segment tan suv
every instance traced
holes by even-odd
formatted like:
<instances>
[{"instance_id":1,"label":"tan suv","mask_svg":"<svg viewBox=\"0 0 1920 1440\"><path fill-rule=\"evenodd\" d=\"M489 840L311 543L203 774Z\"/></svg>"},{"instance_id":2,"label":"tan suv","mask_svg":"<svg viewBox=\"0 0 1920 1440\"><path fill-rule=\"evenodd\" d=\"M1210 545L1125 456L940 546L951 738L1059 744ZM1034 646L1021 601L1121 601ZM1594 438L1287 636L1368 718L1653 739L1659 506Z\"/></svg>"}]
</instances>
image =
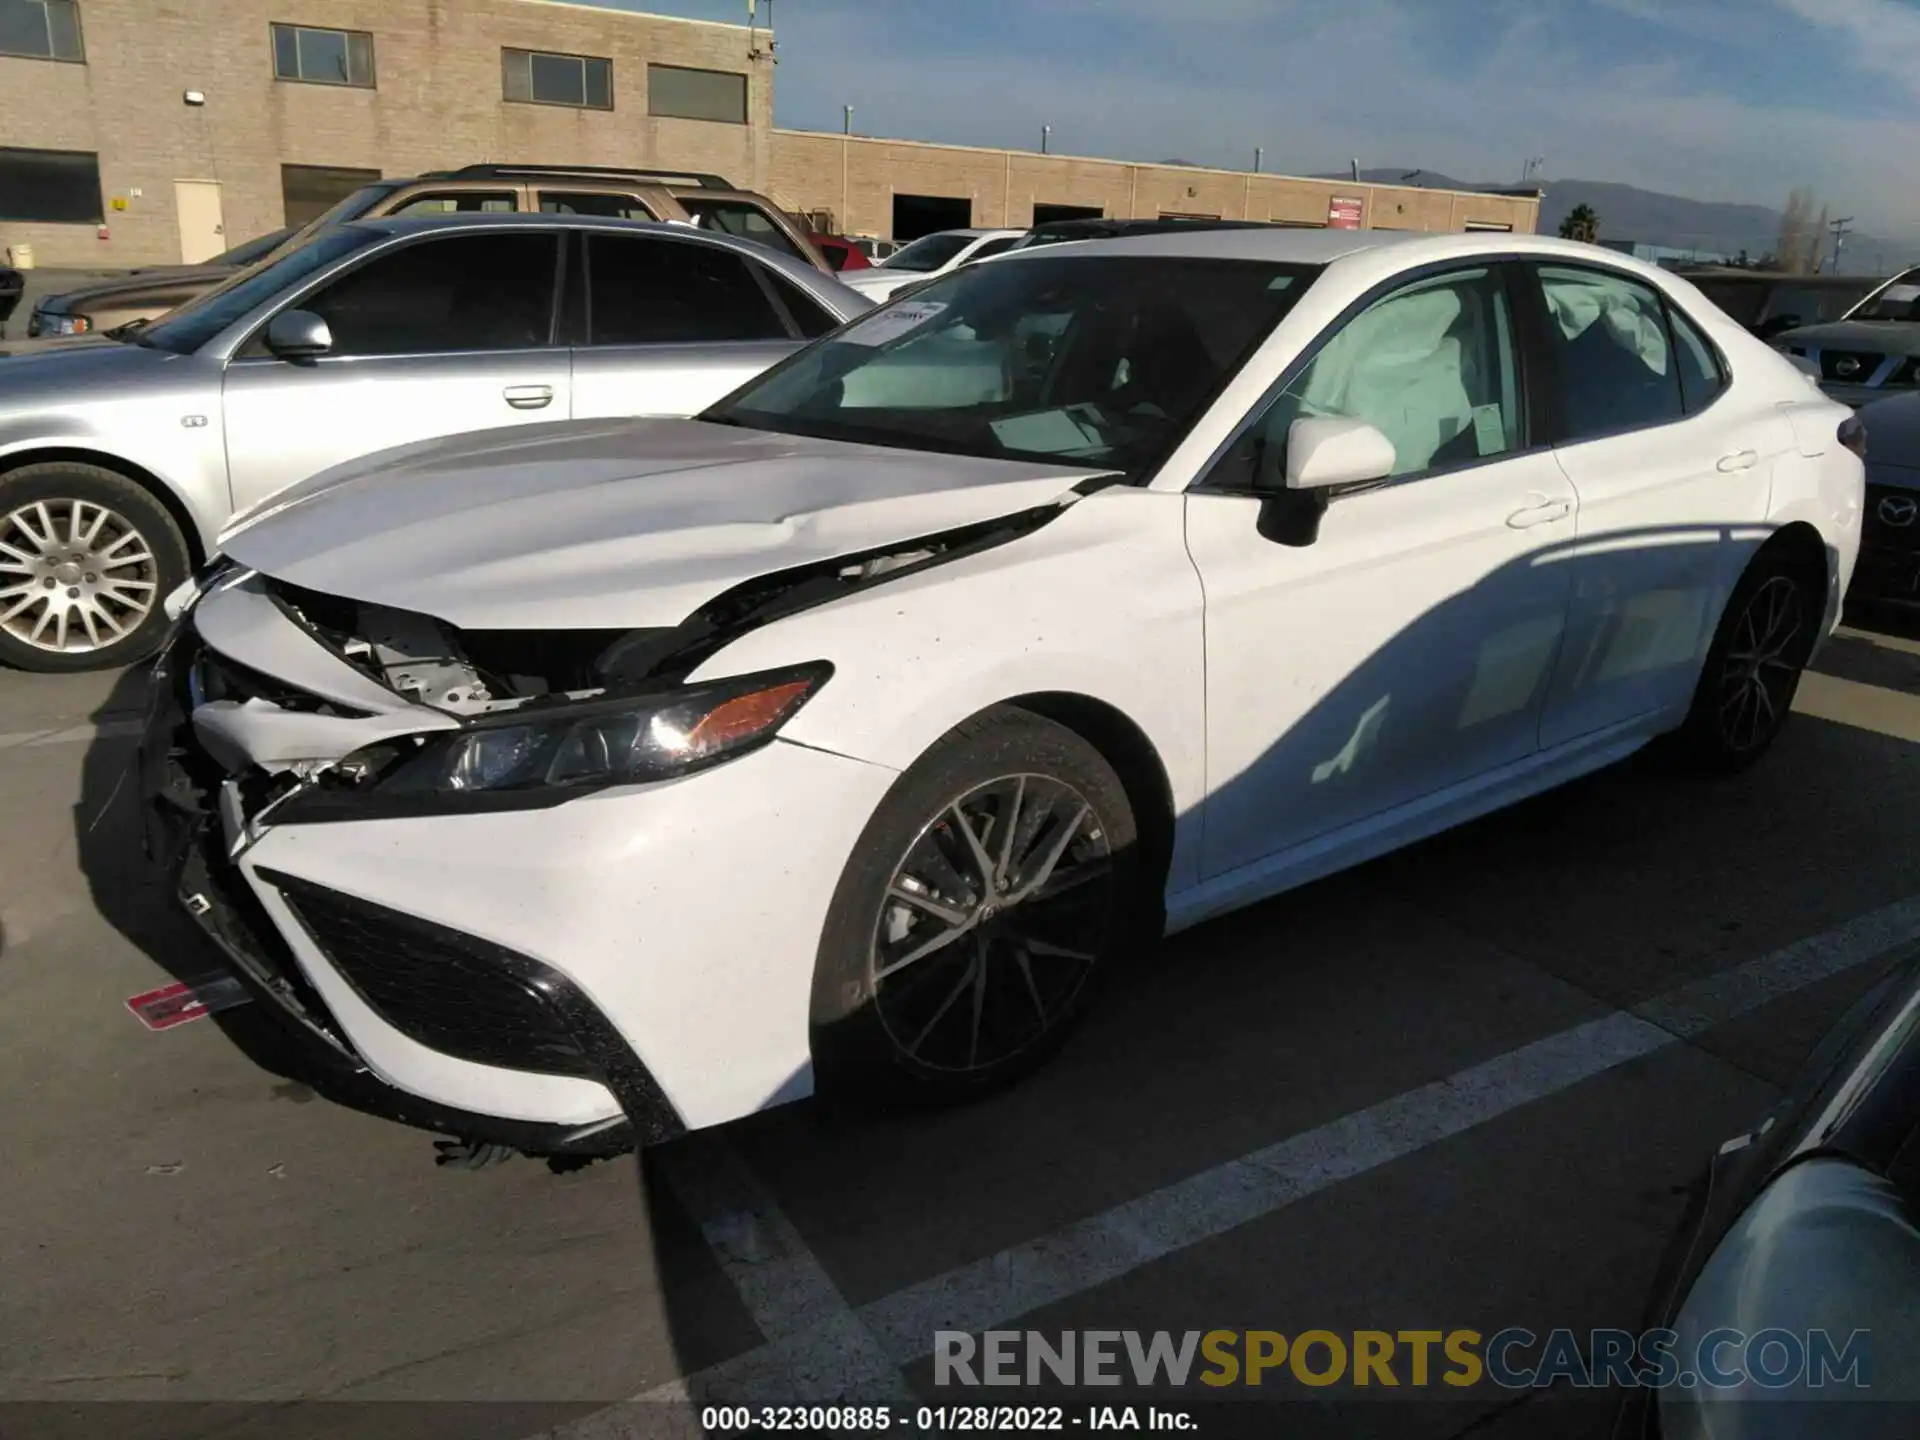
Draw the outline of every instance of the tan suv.
<instances>
[{"instance_id":1,"label":"tan suv","mask_svg":"<svg viewBox=\"0 0 1920 1440\"><path fill-rule=\"evenodd\" d=\"M336 225L363 218L486 212L540 212L682 223L763 244L831 276L835 270L810 241L807 230L766 197L736 188L721 176L697 172L562 166L478 164L409 178L382 179L363 186L290 235L268 253L275 256ZM45 299L33 314L29 335L99 332L133 322L153 319L229 277L231 268L141 276L120 276Z\"/></svg>"}]
</instances>

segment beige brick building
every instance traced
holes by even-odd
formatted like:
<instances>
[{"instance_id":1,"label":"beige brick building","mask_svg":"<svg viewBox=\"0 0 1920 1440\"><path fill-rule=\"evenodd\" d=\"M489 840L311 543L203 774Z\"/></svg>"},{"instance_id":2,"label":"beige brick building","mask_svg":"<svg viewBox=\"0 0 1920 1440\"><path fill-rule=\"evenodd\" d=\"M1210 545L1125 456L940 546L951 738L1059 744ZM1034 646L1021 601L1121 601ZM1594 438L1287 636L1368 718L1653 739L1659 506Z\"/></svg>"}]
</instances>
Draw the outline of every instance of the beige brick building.
<instances>
[{"instance_id":1,"label":"beige brick building","mask_svg":"<svg viewBox=\"0 0 1920 1440\"><path fill-rule=\"evenodd\" d=\"M37 265L105 268L191 260L312 215L365 180L485 161L674 167L719 173L848 233L885 235L955 224L1024 226L1049 215L1095 211L1111 216L1200 215L1415 229L1535 228L1538 198L1456 193L775 130L768 32L548 0L0 0L0 247L30 247Z\"/></svg>"}]
</instances>

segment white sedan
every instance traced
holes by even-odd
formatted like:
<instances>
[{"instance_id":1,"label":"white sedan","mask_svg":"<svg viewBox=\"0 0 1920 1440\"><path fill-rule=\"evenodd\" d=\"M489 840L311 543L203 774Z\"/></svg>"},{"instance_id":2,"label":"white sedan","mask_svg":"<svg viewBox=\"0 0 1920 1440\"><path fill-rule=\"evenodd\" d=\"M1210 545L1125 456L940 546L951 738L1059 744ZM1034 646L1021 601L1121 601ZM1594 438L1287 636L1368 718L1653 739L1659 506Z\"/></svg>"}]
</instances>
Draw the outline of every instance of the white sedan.
<instances>
[{"instance_id":1,"label":"white sedan","mask_svg":"<svg viewBox=\"0 0 1920 1440\"><path fill-rule=\"evenodd\" d=\"M906 286L919 284L962 267L1007 252L1028 232L1008 229L959 229L933 233L915 240L866 270L844 273L840 277L841 282L871 300L885 300Z\"/></svg>"},{"instance_id":2,"label":"white sedan","mask_svg":"<svg viewBox=\"0 0 1920 1440\"><path fill-rule=\"evenodd\" d=\"M819 341L694 420L569 423L457 438L357 463L274 498L227 534L223 567L199 580L161 665L144 757L154 851L239 974L343 1063L379 1077L405 1120L536 1153L592 1152L730 1120L829 1084L962 1095L1020 1074L1062 1040L1121 951L1406 844L1614 762L1660 736L1705 769L1737 771L1775 740L1807 661L1834 624L1861 533L1860 422L1672 274L1552 238L1242 230L1040 248L950 276Z\"/></svg>"}]
</instances>

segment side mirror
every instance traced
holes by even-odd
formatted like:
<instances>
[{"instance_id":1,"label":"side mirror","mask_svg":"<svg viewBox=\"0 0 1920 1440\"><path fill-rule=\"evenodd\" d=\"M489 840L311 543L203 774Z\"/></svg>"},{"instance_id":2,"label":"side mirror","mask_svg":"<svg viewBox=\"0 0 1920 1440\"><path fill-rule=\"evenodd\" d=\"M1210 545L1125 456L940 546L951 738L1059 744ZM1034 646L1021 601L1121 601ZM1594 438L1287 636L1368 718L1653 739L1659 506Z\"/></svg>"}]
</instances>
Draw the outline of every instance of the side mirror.
<instances>
[{"instance_id":1,"label":"side mirror","mask_svg":"<svg viewBox=\"0 0 1920 1440\"><path fill-rule=\"evenodd\" d=\"M1269 441L1263 448L1257 485L1264 497L1257 524L1261 536L1287 546L1303 547L1314 543L1333 488L1384 481L1391 475L1397 456L1391 440L1376 427L1358 420L1335 416L1296 419L1287 427L1283 471L1280 467L1280 447Z\"/></svg>"},{"instance_id":2,"label":"side mirror","mask_svg":"<svg viewBox=\"0 0 1920 1440\"><path fill-rule=\"evenodd\" d=\"M329 327L324 319L312 312L295 309L281 312L270 321L266 332L265 345L278 358L295 362L314 359L331 351L333 343Z\"/></svg>"}]
</instances>

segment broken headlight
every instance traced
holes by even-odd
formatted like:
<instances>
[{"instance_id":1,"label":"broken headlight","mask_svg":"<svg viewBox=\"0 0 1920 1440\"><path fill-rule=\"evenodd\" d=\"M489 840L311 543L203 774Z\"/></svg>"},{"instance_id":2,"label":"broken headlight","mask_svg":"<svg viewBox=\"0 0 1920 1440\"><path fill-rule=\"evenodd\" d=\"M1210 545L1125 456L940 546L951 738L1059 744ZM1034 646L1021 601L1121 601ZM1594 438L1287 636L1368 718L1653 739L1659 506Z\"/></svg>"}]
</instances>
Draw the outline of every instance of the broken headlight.
<instances>
[{"instance_id":1,"label":"broken headlight","mask_svg":"<svg viewBox=\"0 0 1920 1440\"><path fill-rule=\"evenodd\" d=\"M342 758L313 788L291 798L275 818L287 822L376 817L386 809L418 815L470 797L480 809L497 804L553 804L587 790L666 779L732 759L768 742L832 674L831 665L821 663L695 684L641 696L585 700L499 713L449 731L372 745Z\"/></svg>"}]
</instances>

